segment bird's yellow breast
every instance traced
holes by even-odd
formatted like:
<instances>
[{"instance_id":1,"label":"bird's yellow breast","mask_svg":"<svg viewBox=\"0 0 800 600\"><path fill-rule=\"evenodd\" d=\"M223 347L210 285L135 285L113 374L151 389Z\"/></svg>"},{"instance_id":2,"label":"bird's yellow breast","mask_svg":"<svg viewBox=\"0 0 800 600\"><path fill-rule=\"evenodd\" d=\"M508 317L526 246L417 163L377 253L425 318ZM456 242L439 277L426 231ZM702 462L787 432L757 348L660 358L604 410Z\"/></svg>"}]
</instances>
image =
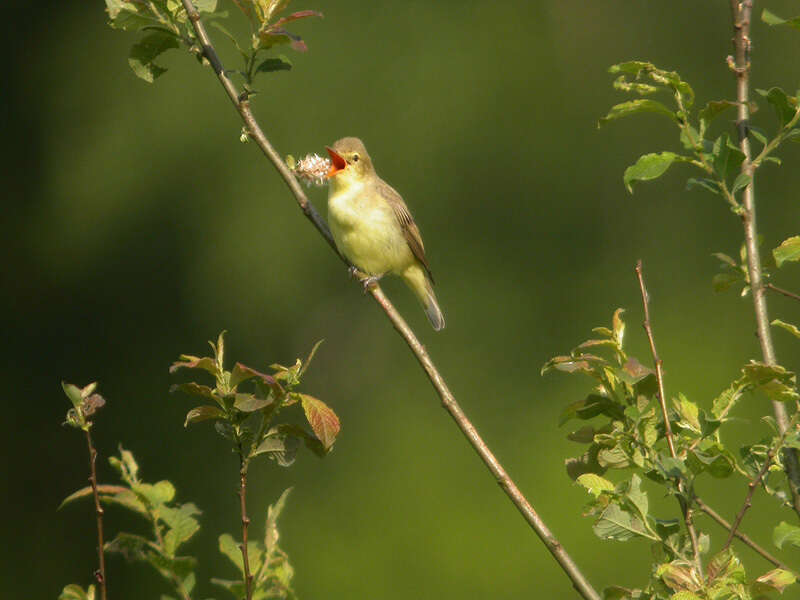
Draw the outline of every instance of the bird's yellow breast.
<instances>
[{"instance_id":1,"label":"bird's yellow breast","mask_svg":"<svg viewBox=\"0 0 800 600\"><path fill-rule=\"evenodd\" d=\"M328 200L329 225L338 249L361 270L371 275L380 275L391 272L400 273L415 261L392 208L374 187L355 182L345 186L331 187Z\"/></svg>"}]
</instances>

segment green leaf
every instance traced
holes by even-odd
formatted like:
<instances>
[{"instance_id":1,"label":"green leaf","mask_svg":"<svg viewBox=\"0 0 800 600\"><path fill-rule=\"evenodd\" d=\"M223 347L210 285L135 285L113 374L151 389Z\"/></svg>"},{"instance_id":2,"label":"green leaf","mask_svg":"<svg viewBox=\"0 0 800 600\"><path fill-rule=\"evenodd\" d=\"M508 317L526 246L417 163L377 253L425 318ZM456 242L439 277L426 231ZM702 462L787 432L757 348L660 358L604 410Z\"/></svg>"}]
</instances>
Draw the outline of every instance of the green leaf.
<instances>
[{"instance_id":1,"label":"green leaf","mask_svg":"<svg viewBox=\"0 0 800 600\"><path fill-rule=\"evenodd\" d=\"M679 156L672 152L666 152L645 154L638 159L636 163L625 170L623 178L625 186L630 193L633 193L632 183L638 181L646 181L656 179L665 173L671 165Z\"/></svg>"},{"instance_id":2,"label":"green leaf","mask_svg":"<svg viewBox=\"0 0 800 600\"><path fill-rule=\"evenodd\" d=\"M618 504L610 504L601 514L599 518L593 527L595 534L602 539L610 539L620 541L625 541L639 536L653 539L654 536L646 531L640 519L623 510Z\"/></svg>"},{"instance_id":3,"label":"green leaf","mask_svg":"<svg viewBox=\"0 0 800 600\"><path fill-rule=\"evenodd\" d=\"M587 490L591 494L597 498L603 491L614 491L615 487L610 481L594 473L586 473L577 477L576 482Z\"/></svg>"},{"instance_id":4,"label":"green leaf","mask_svg":"<svg viewBox=\"0 0 800 600\"><path fill-rule=\"evenodd\" d=\"M757 578L754 584L754 591L765 593L776 591L783 593L784 589L790 585L794 584L797 580L796 576L788 570L777 568Z\"/></svg>"},{"instance_id":5,"label":"green leaf","mask_svg":"<svg viewBox=\"0 0 800 600\"><path fill-rule=\"evenodd\" d=\"M164 480L155 484L139 483L133 488L135 493L144 497L152 506L157 508L171 501L174 497L175 493L175 489L173 485L170 481Z\"/></svg>"},{"instance_id":6,"label":"green leaf","mask_svg":"<svg viewBox=\"0 0 800 600\"><path fill-rule=\"evenodd\" d=\"M648 513L649 507L648 499L646 493L641 490L641 480L639 476L634 473L631 478L625 497L634 505L642 519L646 519Z\"/></svg>"},{"instance_id":7,"label":"green leaf","mask_svg":"<svg viewBox=\"0 0 800 600\"><path fill-rule=\"evenodd\" d=\"M131 68L138 77L150 83L167 70L153 62L166 50L179 47L179 43L175 37L162 31L153 31L145 36L138 42L132 46L128 61Z\"/></svg>"},{"instance_id":8,"label":"green leaf","mask_svg":"<svg viewBox=\"0 0 800 600\"><path fill-rule=\"evenodd\" d=\"M784 544L790 544L794 546L800 546L800 527L795 526L783 521L773 530L773 542L779 549L783 548Z\"/></svg>"},{"instance_id":9,"label":"green leaf","mask_svg":"<svg viewBox=\"0 0 800 600\"><path fill-rule=\"evenodd\" d=\"M605 468L627 468L630 464L630 460L622 448L616 446L612 448L604 448L600 449L597 456L597 460L600 465Z\"/></svg>"},{"instance_id":10,"label":"green leaf","mask_svg":"<svg viewBox=\"0 0 800 600\"><path fill-rule=\"evenodd\" d=\"M281 55L280 56L268 58L261 62L256 69L256 73L264 72L287 71L292 70L292 64L285 56Z\"/></svg>"},{"instance_id":11,"label":"green leaf","mask_svg":"<svg viewBox=\"0 0 800 600\"><path fill-rule=\"evenodd\" d=\"M303 408L309 424L317 437L327 451L331 448L340 430L340 421L334 411L323 402L309 395L304 394L300 394Z\"/></svg>"},{"instance_id":12,"label":"green leaf","mask_svg":"<svg viewBox=\"0 0 800 600\"><path fill-rule=\"evenodd\" d=\"M774 87L767 90L757 90L757 92L766 98L768 102L772 105L779 120L782 126L789 122L794 116L797 110L797 99L787 95L780 87Z\"/></svg>"},{"instance_id":13,"label":"green leaf","mask_svg":"<svg viewBox=\"0 0 800 600\"><path fill-rule=\"evenodd\" d=\"M184 423L184 427L187 427L191 422L192 424L208 420L216 420L225 418L225 413L217 407L208 405L202 405L194 408L187 412Z\"/></svg>"},{"instance_id":14,"label":"green leaf","mask_svg":"<svg viewBox=\"0 0 800 600\"><path fill-rule=\"evenodd\" d=\"M700 188L711 192L715 194L721 194L721 189L719 185L716 181L706 178L690 178L687 180L686 189L688 191Z\"/></svg>"},{"instance_id":15,"label":"green leaf","mask_svg":"<svg viewBox=\"0 0 800 600\"><path fill-rule=\"evenodd\" d=\"M232 536L226 533L219 536L219 550L224 555L243 573L243 561L240 544L235 541ZM247 546L248 554L248 561L251 573L257 572L260 566L263 555L263 551L257 541L249 541Z\"/></svg>"},{"instance_id":16,"label":"green leaf","mask_svg":"<svg viewBox=\"0 0 800 600\"><path fill-rule=\"evenodd\" d=\"M705 122L706 126L715 118L727 110L736 106L736 103L728 100L723 100L719 101L711 101L706 104L704 108L700 110L699 115L700 119Z\"/></svg>"},{"instance_id":17,"label":"green leaf","mask_svg":"<svg viewBox=\"0 0 800 600\"><path fill-rule=\"evenodd\" d=\"M751 182L753 178L749 175L744 173L740 173L734 181L731 190L731 194L735 194L742 189L746 188Z\"/></svg>"},{"instance_id":18,"label":"green leaf","mask_svg":"<svg viewBox=\"0 0 800 600\"><path fill-rule=\"evenodd\" d=\"M720 293L726 291L734 285L744 282L744 277L741 271L724 271L726 272L717 273L712 279L712 288L715 292Z\"/></svg>"},{"instance_id":19,"label":"green leaf","mask_svg":"<svg viewBox=\"0 0 800 600\"><path fill-rule=\"evenodd\" d=\"M771 325L779 327L789 332L796 337L800 338L800 329L796 326L792 324L787 323L779 319L776 319L771 322Z\"/></svg>"},{"instance_id":20,"label":"green leaf","mask_svg":"<svg viewBox=\"0 0 800 600\"><path fill-rule=\"evenodd\" d=\"M76 410L80 410L83 402L83 397L80 388L72 384L62 381L61 384L64 392L73 405Z\"/></svg>"},{"instance_id":21,"label":"green leaf","mask_svg":"<svg viewBox=\"0 0 800 600\"><path fill-rule=\"evenodd\" d=\"M121 492L129 492L128 488L116 485L98 484L97 488L101 501L112 501L114 496ZM65 498L58 507L58 510L70 503L81 498L89 497L93 495L93 490L91 486L87 486L74 492Z\"/></svg>"},{"instance_id":22,"label":"green leaf","mask_svg":"<svg viewBox=\"0 0 800 600\"><path fill-rule=\"evenodd\" d=\"M95 596L95 589L93 585L89 585L87 589L85 590L80 586L76 584L70 584L65 586L58 598L58 600L94 600Z\"/></svg>"},{"instance_id":23,"label":"green leaf","mask_svg":"<svg viewBox=\"0 0 800 600\"><path fill-rule=\"evenodd\" d=\"M785 240L776 248L772 252L777 266L780 268L785 262L795 262L800 260L800 236L794 236Z\"/></svg>"},{"instance_id":24,"label":"green leaf","mask_svg":"<svg viewBox=\"0 0 800 600\"><path fill-rule=\"evenodd\" d=\"M569 433L566 437L570 441L587 444L593 441L595 433L594 427L587 425Z\"/></svg>"},{"instance_id":25,"label":"green leaf","mask_svg":"<svg viewBox=\"0 0 800 600\"><path fill-rule=\"evenodd\" d=\"M159 512L159 516L170 528L168 532L164 535L164 549L168 556L173 557L179 546L190 539L200 528L199 523L193 516L200 514L199 509L192 503L182 504L179 508L162 507Z\"/></svg>"},{"instance_id":26,"label":"green leaf","mask_svg":"<svg viewBox=\"0 0 800 600\"><path fill-rule=\"evenodd\" d=\"M611 121L630 115L646 112L660 114L667 117L676 122L678 120L676 114L663 104L657 101L648 99L637 99L617 104L610 109L608 114L597 122L599 128Z\"/></svg>"},{"instance_id":27,"label":"green leaf","mask_svg":"<svg viewBox=\"0 0 800 600\"><path fill-rule=\"evenodd\" d=\"M321 339L315 343L310 352L308 356L304 362L299 374L301 377L306 372L317 352L319 348L324 341L324 339ZM279 57L284 58L282 55Z\"/></svg>"},{"instance_id":28,"label":"green leaf","mask_svg":"<svg viewBox=\"0 0 800 600\"><path fill-rule=\"evenodd\" d=\"M624 415L622 408L612 400L604 396L597 394L590 394L586 399L571 403L562 413L559 420L559 426L574 418L576 419L587 420L601 414L614 418L622 418Z\"/></svg>"},{"instance_id":29,"label":"green leaf","mask_svg":"<svg viewBox=\"0 0 800 600\"><path fill-rule=\"evenodd\" d=\"M779 17L767 9L764 9L761 14L761 18L763 22L770 26L786 25L796 29L800 29L800 17L796 17L789 19L784 19Z\"/></svg>"}]
</instances>

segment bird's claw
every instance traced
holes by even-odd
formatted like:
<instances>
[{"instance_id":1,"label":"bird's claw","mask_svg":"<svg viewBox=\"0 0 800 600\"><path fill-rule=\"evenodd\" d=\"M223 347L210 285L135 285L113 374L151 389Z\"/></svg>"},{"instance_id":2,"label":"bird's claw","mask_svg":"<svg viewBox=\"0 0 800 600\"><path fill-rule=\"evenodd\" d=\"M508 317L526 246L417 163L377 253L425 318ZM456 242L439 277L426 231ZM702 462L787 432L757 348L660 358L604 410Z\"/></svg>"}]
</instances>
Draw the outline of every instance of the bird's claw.
<instances>
[{"instance_id":1,"label":"bird's claw","mask_svg":"<svg viewBox=\"0 0 800 600\"><path fill-rule=\"evenodd\" d=\"M362 283L364 293L366 294L370 287L377 284L381 277L382 276L369 276L361 279L361 285Z\"/></svg>"}]
</instances>

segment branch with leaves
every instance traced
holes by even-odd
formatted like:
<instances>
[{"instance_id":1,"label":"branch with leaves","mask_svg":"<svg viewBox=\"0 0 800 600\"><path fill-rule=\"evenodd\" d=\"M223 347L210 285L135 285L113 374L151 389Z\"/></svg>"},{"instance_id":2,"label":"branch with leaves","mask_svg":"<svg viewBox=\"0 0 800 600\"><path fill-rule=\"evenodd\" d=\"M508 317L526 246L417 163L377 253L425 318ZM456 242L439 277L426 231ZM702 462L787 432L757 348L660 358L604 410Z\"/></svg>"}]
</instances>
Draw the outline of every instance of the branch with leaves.
<instances>
[{"instance_id":1,"label":"branch with leaves","mask_svg":"<svg viewBox=\"0 0 800 600\"><path fill-rule=\"evenodd\" d=\"M100 587L100 600L107 600L107 582L105 564L105 550L103 521L104 511L101 505L97 479L96 461L98 454L93 444L91 433L92 419L96 412L105 405L105 399L95 391L98 383L94 382L82 388L62 381L62 388L74 407L67 412L65 424L84 431L87 442L89 461L89 480L95 508L97 536L98 569L95 573L95 577ZM86 591L76 585L70 590L65 589L61 596L67 595L65 600L70 600L68 595L94 595L94 589L91 585Z\"/></svg>"},{"instance_id":2,"label":"branch with leaves","mask_svg":"<svg viewBox=\"0 0 800 600\"><path fill-rule=\"evenodd\" d=\"M599 600L599 596L569 555L525 497L480 436L454 398L441 374L412 330L376 284L368 289L394 327L403 338L428 376L447 411L505 492L560 565L581 595L588 600ZM231 72L224 68L201 19L201 13L211 13L208 6L202 9L190 0L181 0L183 10L175 11L175 20L181 23L183 14L193 30L181 29L191 50L209 63L243 121L243 139L251 138L272 163L289 188L301 210L332 248L349 267L348 261L338 252L327 226L306 196L292 171L275 150L258 124L252 112L249 99L253 90L249 87L251 75L258 73L260 69L252 70L253 61L243 49L244 45L233 40L245 60L244 78L245 84L242 93L237 90L230 76ZM253 32L271 31L270 35L284 36L279 26L290 17L270 22L287 3L282 0L236 0L236 5L250 18ZM319 16L312 11L302 11L289 17ZM252 46L256 47L262 38L261 34L253 33ZM126 9L137 12L143 9L138 5L126 5ZM112 23L121 13L112 14ZM293 36L284 37L291 41Z\"/></svg>"},{"instance_id":3,"label":"branch with leaves","mask_svg":"<svg viewBox=\"0 0 800 600\"><path fill-rule=\"evenodd\" d=\"M239 600L261 600L267 598L295 598L291 582L294 573L286 554L278 545L277 518L285 506L288 489L268 511L264 541L249 540L248 528L250 523L246 508L247 467L254 458L264 455L284 467L292 465L302 443L319 456L325 456L332 448L340 429L339 417L324 402L297 389L320 343L315 345L305 362L298 359L290 366L272 364L272 374L266 374L237 362L232 370L225 370L224 337L222 333L212 347L214 356L200 357L184 355L170 367L172 372L182 369L205 372L214 377L214 388L192 381L172 386L172 391L181 391L206 401L187 412L184 425L206 421L213 422L217 432L231 443L239 455L239 492L243 542L237 543L229 533L219 536L219 549L243 575L240 581L214 578L212 582L228 590ZM97 511L100 563L96 579L105 593L104 552L118 553L130 560L148 564L164 577L180 600L191 600L195 586L197 561L192 557L179 554L179 549L199 531L199 509L192 503L174 504L175 486L168 480L148 484L139 477L139 466L131 452L120 447L118 456L108 459L122 480L121 485L98 484L95 467L96 454L90 440L91 485L78 490L63 500L61 507L83 498L93 497ZM67 414L66 423L89 433L91 415L106 402L95 391L96 383L82 388L64 383L64 390L74 406ZM121 507L144 519L148 523L149 533L119 532L111 542L103 543L102 516L106 513L100 504ZM293 405L301 407L311 429L292 423L275 423L282 410ZM94 600L95 588L71 584L63 589L60 600Z\"/></svg>"}]
</instances>

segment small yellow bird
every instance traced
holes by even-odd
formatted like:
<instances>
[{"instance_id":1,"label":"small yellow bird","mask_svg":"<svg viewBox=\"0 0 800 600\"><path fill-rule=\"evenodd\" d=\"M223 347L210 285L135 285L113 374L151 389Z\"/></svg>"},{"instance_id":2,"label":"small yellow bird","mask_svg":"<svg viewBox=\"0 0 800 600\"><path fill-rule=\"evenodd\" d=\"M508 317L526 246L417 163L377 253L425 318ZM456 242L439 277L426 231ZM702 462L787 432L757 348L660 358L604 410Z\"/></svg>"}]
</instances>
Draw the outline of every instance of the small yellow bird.
<instances>
[{"instance_id":1,"label":"small yellow bird","mask_svg":"<svg viewBox=\"0 0 800 600\"><path fill-rule=\"evenodd\" d=\"M371 276L365 282L365 286L389 273L401 276L420 301L433 328L438 331L444 328L445 322L433 290L433 278L425 256L423 243L418 227L399 193L386 183L377 175L364 145L359 138L347 137L335 142L332 147L326 148L330 156L328 209L330 229L338 249L360 270Z\"/></svg>"}]
</instances>

